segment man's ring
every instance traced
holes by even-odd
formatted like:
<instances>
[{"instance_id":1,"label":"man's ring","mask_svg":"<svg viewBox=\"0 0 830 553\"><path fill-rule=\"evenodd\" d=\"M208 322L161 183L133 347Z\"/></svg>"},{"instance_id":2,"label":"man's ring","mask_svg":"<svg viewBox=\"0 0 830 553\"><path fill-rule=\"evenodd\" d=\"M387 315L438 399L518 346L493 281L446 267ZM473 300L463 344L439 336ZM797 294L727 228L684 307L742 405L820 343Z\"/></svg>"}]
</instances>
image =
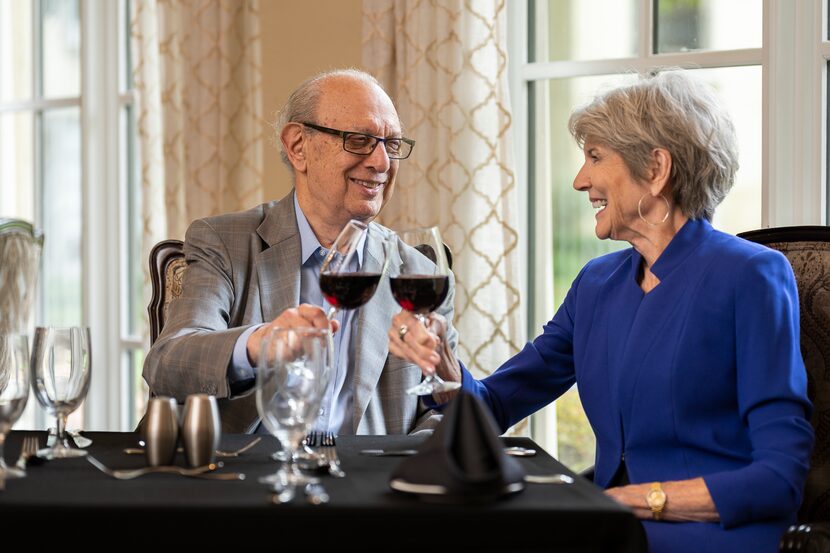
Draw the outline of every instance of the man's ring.
<instances>
[{"instance_id":1,"label":"man's ring","mask_svg":"<svg viewBox=\"0 0 830 553\"><path fill-rule=\"evenodd\" d=\"M405 325L402 325L399 327L398 334L401 341L404 341L405 337L408 332L409 328Z\"/></svg>"}]
</instances>

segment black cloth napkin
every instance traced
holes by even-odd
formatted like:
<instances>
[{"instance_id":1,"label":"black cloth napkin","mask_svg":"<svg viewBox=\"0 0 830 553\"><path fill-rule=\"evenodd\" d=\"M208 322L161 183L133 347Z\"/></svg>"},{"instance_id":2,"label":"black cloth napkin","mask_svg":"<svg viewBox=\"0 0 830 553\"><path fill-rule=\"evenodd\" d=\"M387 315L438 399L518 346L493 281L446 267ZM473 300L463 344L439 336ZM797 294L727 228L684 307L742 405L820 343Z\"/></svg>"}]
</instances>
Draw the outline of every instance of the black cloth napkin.
<instances>
[{"instance_id":1,"label":"black cloth napkin","mask_svg":"<svg viewBox=\"0 0 830 553\"><path fill-rule=\"evenodd\" d=\"M393 472L390 479L392 489L398 489L394 484L395 480L418 485L443 486L446 490L446 494L439 494L442 500L478 502L492 500L507 493L523 490L525 472L517 460L509 457L503 452L503 445L498 436L498 428L487 408L477 397L462 391L444 410L443 420L432 435L419 449L419 453L403 461Z\"/></svg>"}]
</instances>

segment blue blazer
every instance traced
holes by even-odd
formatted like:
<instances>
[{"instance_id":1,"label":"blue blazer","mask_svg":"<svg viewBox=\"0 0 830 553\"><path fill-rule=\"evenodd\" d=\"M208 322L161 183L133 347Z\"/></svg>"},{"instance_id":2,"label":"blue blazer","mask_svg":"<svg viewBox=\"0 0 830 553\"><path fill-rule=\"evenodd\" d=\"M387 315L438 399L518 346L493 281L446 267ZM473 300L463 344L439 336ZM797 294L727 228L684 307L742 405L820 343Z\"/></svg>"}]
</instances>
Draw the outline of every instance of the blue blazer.
<instances>
[{"instance_id":1,"label":"blue blazer","mask_svg":"<svg viewBox=\"0 0 830 553\"><path fill-rule=\"evenodd\" d=\"M464 369L462 387L486 401L503 430L546 405L577 383L579 396L597 439L595 483L607 488L623 457L631 483L704 478L720 516L720 523L644 522L652 552L772 552L799 507L813 441L805 370L800 352L798 296L791 268L783 254L712 229L706 220L690 220L681 229L651 269L661 283L646 295L636 283L642 257L632 248L594 259L582 269L553 319L544 326L543 333L489 377L478 382Z\"/></svg>"}]
</instances>

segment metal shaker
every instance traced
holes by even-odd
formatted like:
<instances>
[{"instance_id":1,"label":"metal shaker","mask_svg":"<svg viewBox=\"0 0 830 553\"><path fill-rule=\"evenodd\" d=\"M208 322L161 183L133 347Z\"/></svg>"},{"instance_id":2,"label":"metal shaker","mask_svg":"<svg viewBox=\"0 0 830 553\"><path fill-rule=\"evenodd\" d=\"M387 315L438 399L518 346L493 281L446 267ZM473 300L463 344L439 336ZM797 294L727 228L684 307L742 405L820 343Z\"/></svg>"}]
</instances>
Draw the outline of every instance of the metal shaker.
<instances>
[{"instance_id":1,"label":"metal shaker","mask_svg":"<svg viewBox=\"0 0 830 553\"><path fill-rule=\"evenodd\" d=\"M221 428L218 405L215 396L203 394L195 394L187 397L182 422L182 440L188 465L195 467L214 463L216 459L216 450L219 445L221 437Z\"/></svg>"},{"instance_id":2,"label":"metal shaker","mask_svg":"<svg viewBox=\"0 0 830 553\"><path fill-rule=\"evenodd\" d=\"M148 465L153 466L172 465L176 454L179 432L178 413L177 404L173 398L163 397L158 397L149 399L146 417L144 425L145 449Z\"/></svg>"}]
</instances>

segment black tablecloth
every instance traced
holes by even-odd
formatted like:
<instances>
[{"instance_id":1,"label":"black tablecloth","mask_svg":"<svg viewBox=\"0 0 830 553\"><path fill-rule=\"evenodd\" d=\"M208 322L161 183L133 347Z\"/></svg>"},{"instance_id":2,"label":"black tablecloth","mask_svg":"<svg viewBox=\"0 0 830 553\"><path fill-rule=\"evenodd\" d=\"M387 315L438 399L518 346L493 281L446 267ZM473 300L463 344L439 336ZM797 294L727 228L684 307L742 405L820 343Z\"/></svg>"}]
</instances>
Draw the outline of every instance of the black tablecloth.
<instances>
[{"instance_id":1,"label":"black tablecloth","mask_svg":"<svg viewBox=\"0 0 830 553\"><path fill-rule=\"evenodd\" d=\"M337 449L347 478L337 479L324 474L321 479L332 500L327 505L308 505L300 492L292 504L273 505L270 491L256 479L276 471L278 465L269 458L278 445L270 436L239 458L225 458L223 472L244 472L248 477L243 481L214 481L159 474L122 482L98 471L83 459L58 460L30 467L26 478L7 481L6 490L0 493L0 520L5 528L35 527L46 544L60 531L60 541L80 546L102 541L118 545L121 538L125 547L141 543L221 546L265 543L281 549L293 544L306 550L329 549L372 551L538 551L629 552L646 551L642 527L630 512L602 494L593 484L577 476L574 485L528 484L524 491L488 504L458 505L429 502L389 489L388 476L402 458L361 456L360 449L417 447L421 440L404 436L345 436L337 438ZM123 447L137 447L138 437L132 433L84 433L94 441L87 451L112 468L134 468L146 465L144 457L123 454ZM520 459L528 474L572 473L526 438L509 438L505 444L537 448L538 456ZM6 443L6 461L15 461L25 432L12 432ZM252 436L224 435L222 449L235 449L251 441ZM43 446L46 433L37 433ZM176 463L185 464L181 454ZM64 533L61 528L75 528Z\"/></svg>"}]
</instances>

